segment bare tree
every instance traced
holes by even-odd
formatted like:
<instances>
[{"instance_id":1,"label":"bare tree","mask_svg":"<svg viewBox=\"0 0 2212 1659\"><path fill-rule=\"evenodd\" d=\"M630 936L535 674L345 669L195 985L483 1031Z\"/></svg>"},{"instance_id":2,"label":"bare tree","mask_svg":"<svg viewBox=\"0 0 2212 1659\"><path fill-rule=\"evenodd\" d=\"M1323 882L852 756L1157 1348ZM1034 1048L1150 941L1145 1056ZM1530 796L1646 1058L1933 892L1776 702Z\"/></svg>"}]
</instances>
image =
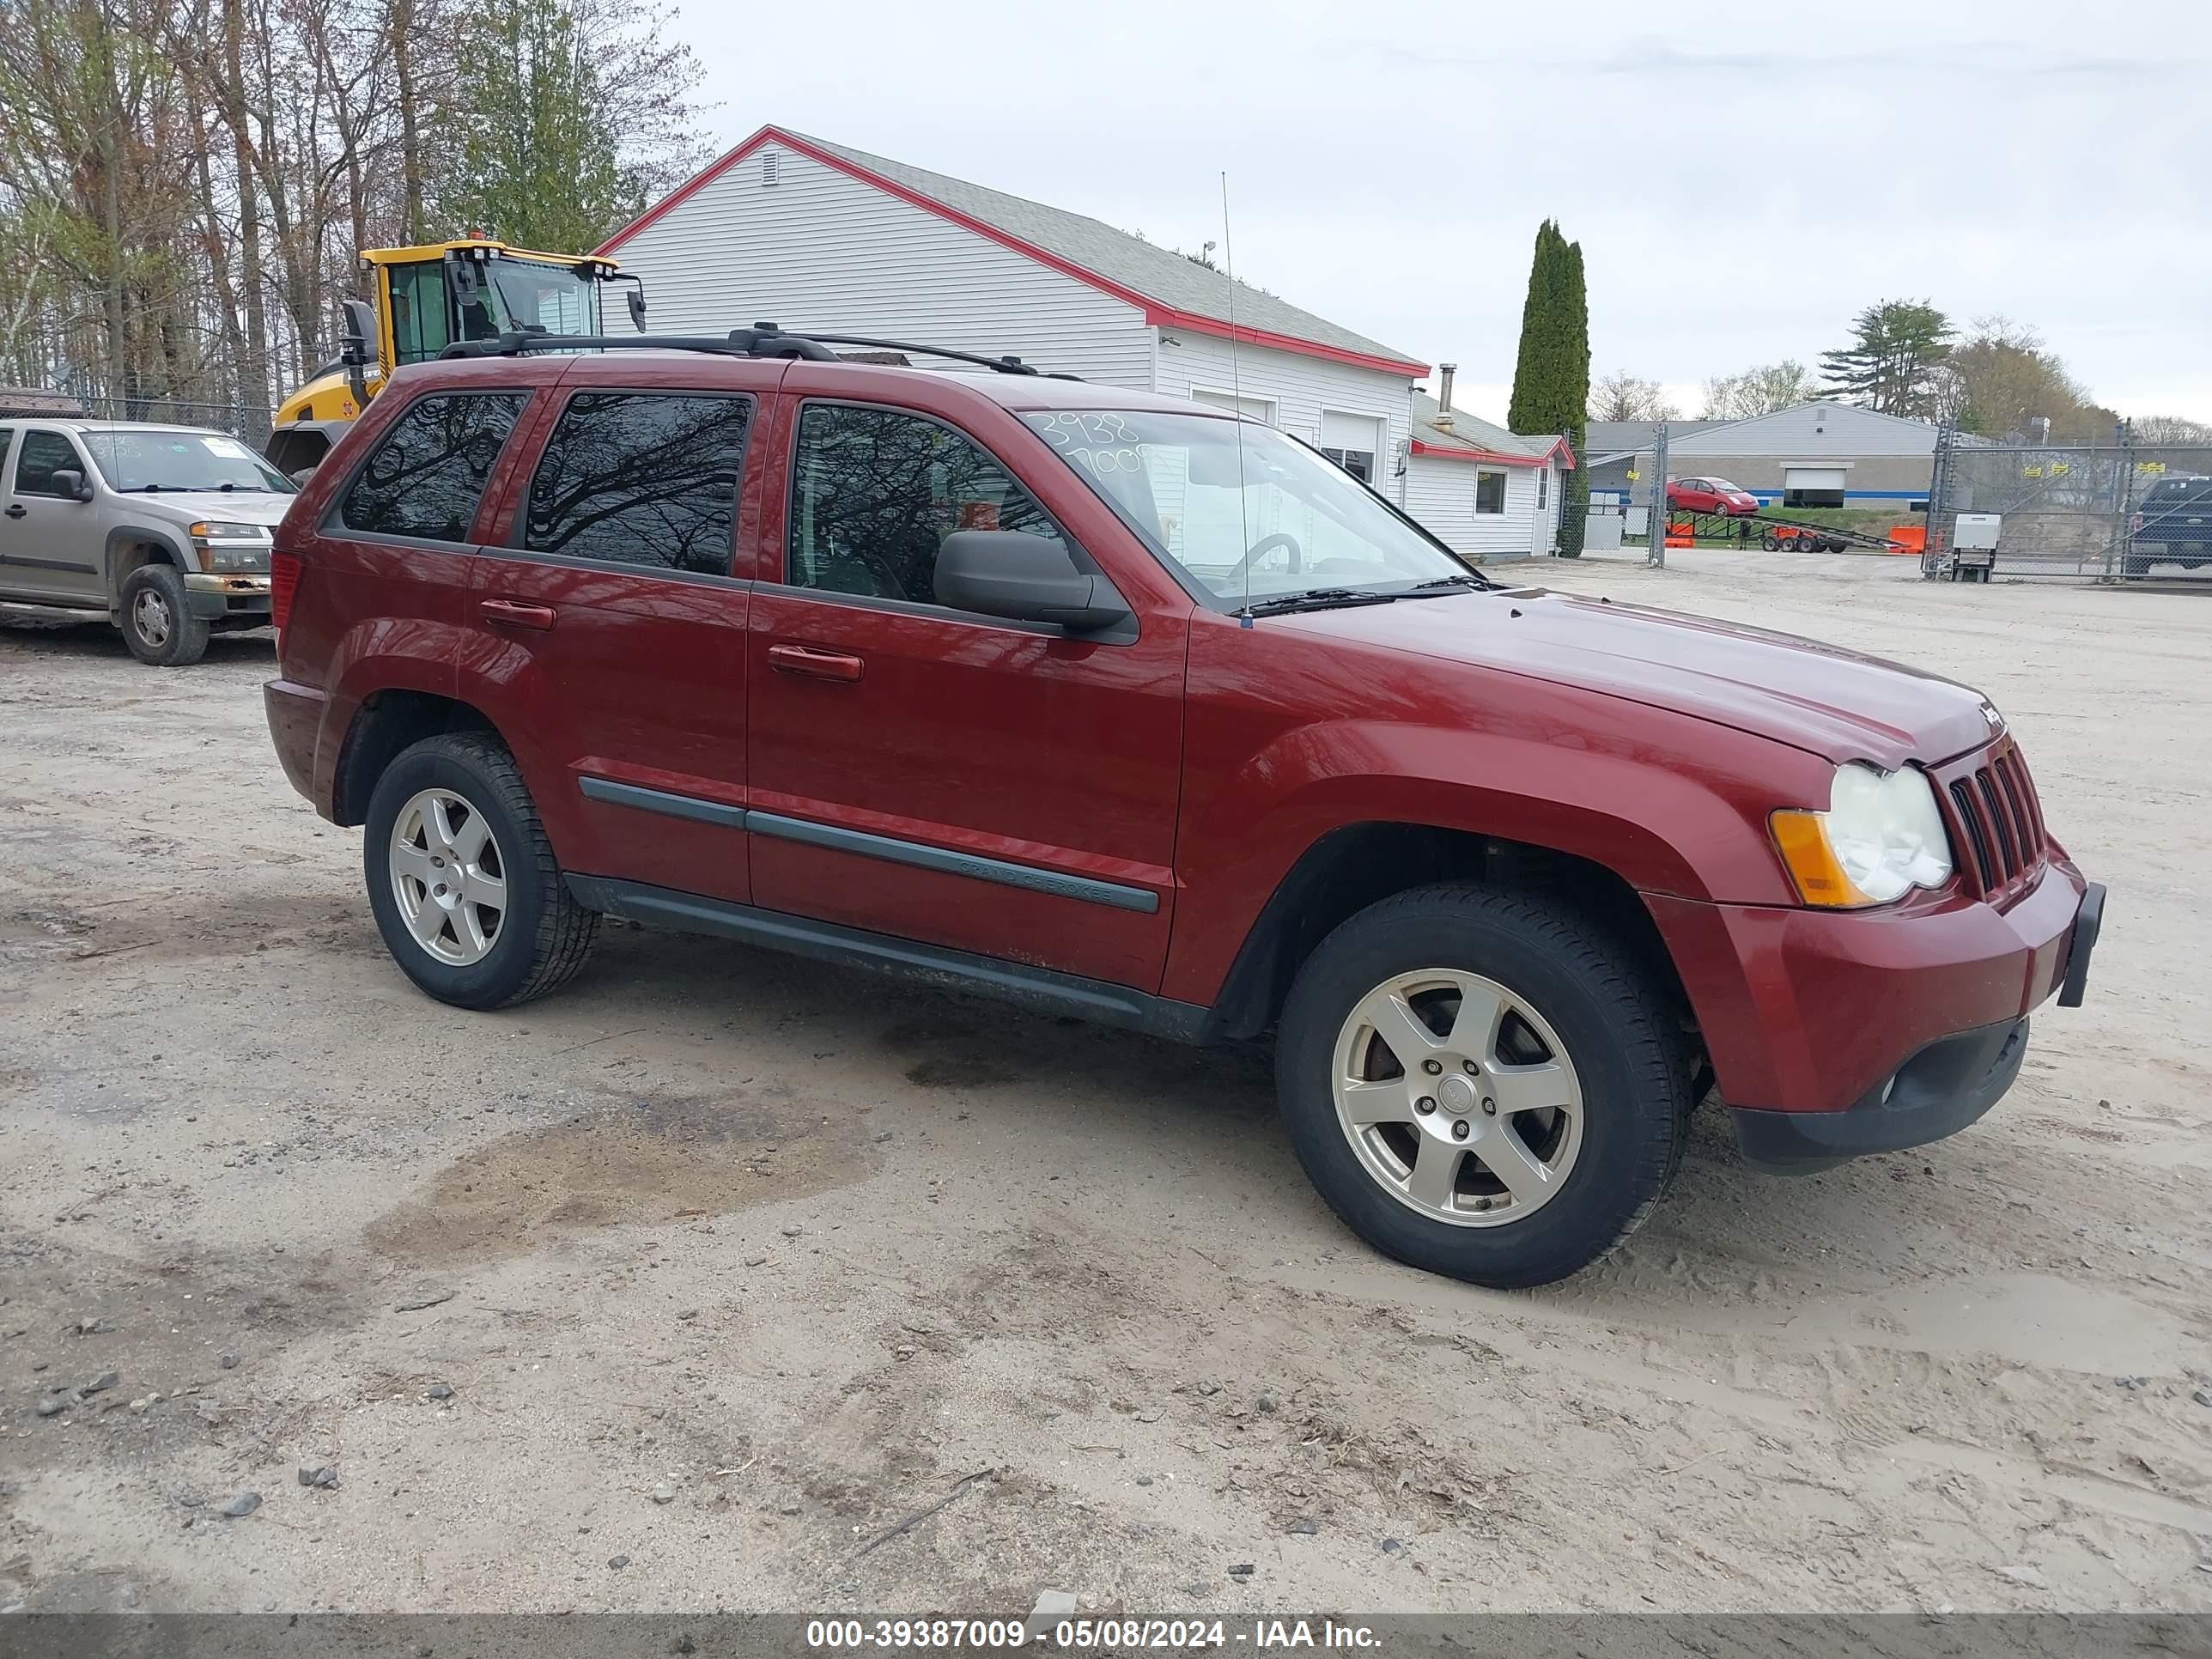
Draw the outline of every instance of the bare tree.
<instances>
[{"instance_id":1,"label":"bare tree","mask_svg":"<svg viewBox=\"0 0 2212 1659\"><path fill-rule=\"evenodd\" d=\"M1714 377L1705 381L1701 418L1717 420L1742 419L1778 411L1811 400L1816 394L1815 379L1804 365L1790 358L1769 365L1753 366L1734 374Z\"/></svg>"},{"instance_id":2,"label":"bare tree","mask_svg":"<svg viewBox=\"0 0 2212 1659\"><path fill-rule=\"evenodd\" d=\"M1660 383L1622 372L1604 376L1592 384L1587 414L1591 421L1614 422L1680 420L1680 411L1667 397Z\"/></svg>"}]
</instances>

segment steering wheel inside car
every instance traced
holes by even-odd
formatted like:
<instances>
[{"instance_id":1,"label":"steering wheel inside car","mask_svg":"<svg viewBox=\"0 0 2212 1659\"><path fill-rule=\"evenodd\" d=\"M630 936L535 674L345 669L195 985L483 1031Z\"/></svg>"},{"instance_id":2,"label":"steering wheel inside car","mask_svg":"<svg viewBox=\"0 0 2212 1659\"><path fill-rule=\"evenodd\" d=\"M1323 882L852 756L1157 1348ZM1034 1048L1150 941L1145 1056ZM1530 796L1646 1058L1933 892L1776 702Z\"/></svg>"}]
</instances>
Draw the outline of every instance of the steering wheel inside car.
<instances>
[{"instance_id":1,"label":"steering wheel inside car","mask_svg":"<svg viewBox=\"0 0 2212 1659\"><path fill-rule=\"evenodd\" d=\"M1290 555L1288 568L1291 574L1300 573L1303 562L1302 545L1296 538L1287 532L1278 532L1264 537L1251 545L1227 573L1231 577L1240 576L1250 569L1261 556L1278 546L1288 548Z\"/></svg>"}]
</instances>

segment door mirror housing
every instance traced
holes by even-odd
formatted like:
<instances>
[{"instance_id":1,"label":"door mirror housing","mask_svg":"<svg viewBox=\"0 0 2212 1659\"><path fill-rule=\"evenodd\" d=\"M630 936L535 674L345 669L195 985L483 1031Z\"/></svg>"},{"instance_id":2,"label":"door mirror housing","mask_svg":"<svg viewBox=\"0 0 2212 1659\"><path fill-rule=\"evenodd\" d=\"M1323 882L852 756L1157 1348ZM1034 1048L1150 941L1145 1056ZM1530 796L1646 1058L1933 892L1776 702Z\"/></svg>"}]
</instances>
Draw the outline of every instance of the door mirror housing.
<instances>
[{"instance_id":1,"label":"door mirror housing","mask_svg":"<svg viewBox=\"0 0 2212 1659\"><path fill-rule=\"evenodd\" d=\"M933 572L937 601L951 608L1013 620L1059 625L1073 635L1096 634L1133 621L1127 603L1104 577L1079 571L1061 545L1054 540L1017 531L971 530L951 532L943 540Z\"/></svg>"},{"instance_id":2,"label":"door mirror housing","mask_svg":"<svg viewBox=\"0 0 2212 1659\"><path fill-rule=\"evenodd\" d=\"M94 498L94 488L81 471L72 468L58 468L50 476L53 493L64 498L82 503L92 501Z\"/></svg>"}]
</instances>

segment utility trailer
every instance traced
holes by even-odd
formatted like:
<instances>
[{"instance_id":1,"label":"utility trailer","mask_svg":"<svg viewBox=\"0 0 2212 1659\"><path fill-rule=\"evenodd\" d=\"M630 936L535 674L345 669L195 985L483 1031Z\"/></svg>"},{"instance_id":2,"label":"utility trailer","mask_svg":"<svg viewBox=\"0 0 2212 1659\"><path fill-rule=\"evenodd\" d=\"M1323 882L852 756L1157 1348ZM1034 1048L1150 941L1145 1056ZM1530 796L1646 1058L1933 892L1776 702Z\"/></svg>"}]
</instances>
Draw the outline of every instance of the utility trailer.
<instances>
[{"instance_id":1,"label":"utility trailer","mask_svg":"<svg viewBox=\"0 0 2212 1659\"><path fill-rule=\"evenodd\" d=\"M1837 526L1809 525L1765 513L1733 515L1693 513L1677 508L1669 510L1669 532L1680 534L1680 526L1687 524L1692 539L1729 540L1748 547L1754 535L1763 550L1840 553L1852 550L1893 555L1908 550L1894 538L1871 535Z\"/></svg>"}]
</instances>

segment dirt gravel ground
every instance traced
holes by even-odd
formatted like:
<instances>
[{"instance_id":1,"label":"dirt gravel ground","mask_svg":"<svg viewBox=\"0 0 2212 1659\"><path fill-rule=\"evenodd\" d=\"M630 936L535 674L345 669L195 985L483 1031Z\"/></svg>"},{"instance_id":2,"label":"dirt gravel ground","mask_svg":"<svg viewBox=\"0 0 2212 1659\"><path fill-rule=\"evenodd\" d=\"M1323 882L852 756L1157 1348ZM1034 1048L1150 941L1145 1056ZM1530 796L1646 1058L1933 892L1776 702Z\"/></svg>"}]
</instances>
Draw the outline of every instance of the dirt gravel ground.
<instances>
[{"instance_id":1,"label":"dirt gravel ground","mask_svg":"<svg viewBox=\"0 0 2212 1659\"><path fill-rule=\"evenodd\" d=\"M2212 1608L2212 1117L2203 1012L2212 933L2203 813L2212 778L2212 605L2191 593L1924 586L1884 561L1692 553L1662 574L1622 562L1542 568L1544 581L1796 630L1945 670L1989 692L2014 722L2057 832L2112 896L2088 1006L2042 1018L2021 1083L1990 1120L1946 1144L1795 1182L1752 1175L1708 1109L1670 1201L1614 1261L1547 1292L1495 1295L1398 1268L1352 1240L1312 1195L1274 1121L1264 1054L1194 1051L677 935L614 928L568 994L497 1017L459 1013L419 997L386 960L362 896L359 835L323 824L283 782L261 722L267 635L222 640L194 671L141 669L105 629L0 627L0 1608L1024 1610L1048 1586L1122 1610Z\"/></svg>"}]
</instances>

